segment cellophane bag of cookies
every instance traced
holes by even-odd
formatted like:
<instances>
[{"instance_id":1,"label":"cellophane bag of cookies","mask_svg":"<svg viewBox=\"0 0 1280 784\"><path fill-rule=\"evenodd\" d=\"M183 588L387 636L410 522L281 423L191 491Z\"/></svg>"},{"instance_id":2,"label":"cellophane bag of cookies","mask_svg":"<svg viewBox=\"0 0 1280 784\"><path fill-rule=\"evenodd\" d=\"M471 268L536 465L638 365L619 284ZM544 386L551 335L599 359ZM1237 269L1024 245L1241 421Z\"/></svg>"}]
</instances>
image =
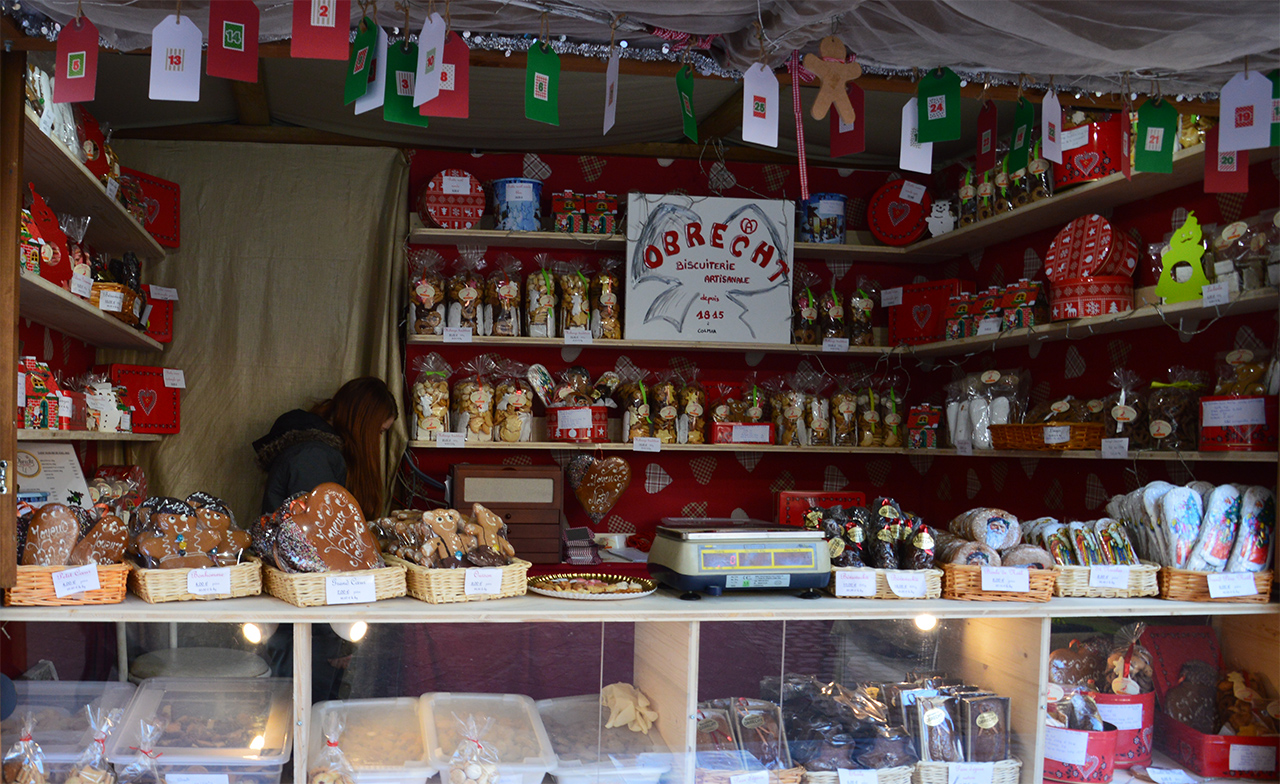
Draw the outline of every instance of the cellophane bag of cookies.
<instances>
[{"instance_id":1,"label":"cellophane bag of cookies","mask_svg":"<svg viewBox=\"0 0 1280 784\"><path fill-rule=\"evenodd\" d=\"M1141 392L1142 382L1136 371L1118 367L1113 373L1109 384L1115 390L1102 401L1105 415L1103 438L1128 438L1130 451L1148 448L1149 434L1145 395Z\"/></svg>"},{"instance_id":2,"label":"cellophane bag of cookies","mask_svg":"<svg viewBox=\"0 0 1280 784\"><path fill-rule=\"evenodd\" d=\"M558 324L558 307L559 297L554 263L549 254L537 254L534 259L534 268L526 279L525 311L526 323L525 334L531 337L556 337Z\"/></svg>"},{"instance_id":3,"label":"cellophane bag of cookies","mask_svg":"<svg viewBox=\"0 0 1280 784\"><path fill-rule=\"evenodd\" d=\"M818 339L819 305L821 276L811 268L805 267L795 271L793 288L792 343L798 345L817 345Z\"/></svg>"},{"instance_id":4,"label":"cellophane bag of cookies","mask_svg":"<svg viewBox=\"0 0 1280 784\"><path fill-rule=\"evenodd\" d=\"M498 260L493 271L489 274L486 283L481 334L508 337L515 337L521 335L522 321L521 262L509 254L503 254Z\"/></svg>"},{"instance_id":5,"label":"cellophane bag of cookies","mask_svg":"<svg viewBox=\"0 0 1280 784\"><path fill-rule=\"evenodd\" d=\"M830 399L827 392L832 386L832 380L822 374L808 380L804 385L805 402L804 407L804 423L806 435L805 446L832 446L831 413Z\"/></svg>"},{"instance_id":6,"label":"cellophane bag of cookies","mask_svg":"<svg viewBox=\"0 0 1280 784\"><path fill-rule=\"evenodd\" d=\"M494 394L493 440L497 442L511 443L532 441L534 391L527 379L529 366L513 360L504 360L499 363L496 373L497 379Z\"/></svg>"},{"instance_id":7,"label":"cellophane bag of cookies","mask_svg":"<svg viewBox=\"0 0 1280 784\"><path fill-rule=\"evenodd\" d=\"M157 719L141 719L141 728L138 737L137 757L116 775L119 784L164 784L157 768L157 759L161 754L153 749L164 732L164 725Z\"/></svg>"},{"instance_id":8,"label":"cellophane bag of cookies","mask_svg":"<svg viewBox=\"0 0 1280 784\"><path fill-rule=\"evenodd\" d=\"M769 398L773 413L773 420L776 430L775 445L803 446L807 440L807 432L805 428L805 412L806 394L799 385L800 381L794 376L770 378L763 386L769 390Z\"/></svg>"},{"instance_id":9,"label":"cellophane bag of cookies","mask_svg":"<svg viewBox=\"0 0 1280 784\"><path fill-rule=\"evenodd\" d=\"M434 441L438 433L450 431L450 394L448 380L453 370L439 353L434 352L414 360L413 367L416 377L412 389L412 405L414 413L414 428L411 438L415 440Z\"/></svg>"},{"instance_id":10,"label":"cellophane bag of cookies","mask_svg":"<svg viewBox=\"0 0 1280 784\"><path fill-rule=\"evenodd\" d=\"M485 282L482 272L485 264L483 247L459 247L459 258L454 273L446 283L448 308L446 326L458 328L470 328L473 334L480 334L482 298L485 287Z\"/></svg>"},{"instance_id":11,"label":"cellophane bag of cookies","mask_svg":"<svg viewBox=\"0 0 1280 784\"><path fill-rule=\"evenodd\" d=\"M651 414L650 393L646 380L649 372L636 368L620 374L621 382L616 393L619 405L622 410L622 427L623 441L629 444L639 437L649 437L653 435L653 422Z\"/></svg>"},{"instance_id":12,"label":"cellophane bag of cookies","mask_svg":"<svg viewBox=\"0 0 1280 784\"><path fill-rule=\"evenodd\" d=\"M1214 396L1250 396L1267 394L1265 379L1267 368L1271 358L1268 353L1249 349L1238 349L1230 352L1218 354L1216 358L1217 379L1214 390Z\"/></svg>"},{"instance_id":13,"label":"cellophane bag of cookies","mask_svg":"<svg viewBox=\"0 0 1280 784\"><path fill-rule=\"evenodd\" d=\"M737 401L736 405L731 408L729 421L734 422L755 424L771 422L773 418L769 395L763 384L758 381L755 373L749 373L744 379Z\"/></svg>"},{"instance_id":14,"label":"cellophane bag of cookies","mask_svg":"<svg viewBox=\"0 0 1280 784\"><path fill-rule=\"evenodd\" d=\"M445 282L443 274L444 260L437 251L425 249L410 249L407 254L407 266L409 274L409 293L412 312L410 321L414 334L442 334L446 319Z\"/></svg>"},{"instance_id":15,"label":"cellophane bag of cookies","mask_svg":"<svg viewBox=\"0 0 1280 784\"><path fill-rule=\"evenodd\" d=\"M702 444L707 443L707 422L709 409L707 389L698 379L700 372L695 366L685 373L679 395L677 429L678 443Z\"/></svg>"},{"instance_id":16,"label":"cellophane bag of cookies","mask_svg":"<svg viewBox=\"0 0 1280 784\"><path fill-rule=\"evenodd\" d=\"M905 375L898 371L889 371L883 378L880 384L880 392L878 404L883 433L883 447L903 447L906 441L906 417L908 410L904 402L904 397L907 385Z\"/></svg>"},{"instance_id":17,"label":"cellophane bag of cookies","mask_svg":"<svg viewBox=\"0 0 1280 784\"><path fill-rule=\"evenodd\" d=\"M572 366L561 372L559 380L554 389L550 406L555 407L574 407L589 406L593 404L594 389L589 371L581 366Z\"/></svg>"},{"instance_id":18,"label":"cellophane bag of cookies","mask_svg":"<svg viewBox=\"0 0 1280 784\"><path fill-rule=\"evenodd\" d=\"M109 711L99 706L90 704L85 707L87 720L92 734L91 738L77 759L71 772L62 784L112 784L115 780L113 769L105 756L105 745L110 732L119 722L123 714L123 709L119 708Z\"/></svg>"},{"instance_id":19,"label":"cellophane bag of cookies","mask_svg":"<svg viewBox=\"0 0 1280 784\"><path fill-rule=\"evenodd\" d=\"M831 443L835 446L855 446L858 442L857 411L857 379L854 375L844 374L835 377L833 390L829 402L829 409L831 416Z\"/></svg>"},{"instance_id":20,"label":"cellophane bag of cookies","mask_svg":"<svg viewBox=\"0 0 1280 784\"><path fill-rule=\"evenodd\" d=\"M649 391L649 404L652 422L652 435L664 444L673 444L678 442L678 422L680 406L679 391L682 384L680 377L675 371L664 371L657 376Z\"/></svg>"},{"instance_id":21,"label":"cellophane bag of cookies","mask_svg":"<svg viewBox=\"0 0 1280 784\"><path fill-rule=\"evenodd\" d=\"M859 276L856 289L848 301L848 334L851 346L870 346L875 345L873 325L875 302L879 301L880 291L878 283L863 276Z\"/></svg>"},{"instance_id":22,"label":"cellophane bag of cookies","mask_svg":"<svg viewBox=\"0 0 1280 784\"><path fill-rule=\"evenodd\" d=\"M957 226L962 227L976 223L978 219L978 210L977 187L974 173L972 169L966 169L961 178L958 188L958 210L959 214Z\"/></svg>"},{"instance_id":23,"label":"cellophane bag of cookies","mask_svg":"<svg viewBox=\"0 0 1280 784\"><path fill-rule=\"evenodd\" d=\"M477 722L474 716L459 717L455 714L460 740L450 759L449 769L441 774L442 784L497 784L499 779L498 766L498 753L486 738L493 723L493 718L485 719L483 723Z\"/></svg>"},{"instance_id":24,"label":"cellophane bag of cookies","mask_svg":"<svg viewBox=\"0 0 1280 784\"><path fill-rule=\"evenodd\" d=\"M594 339L622 339L623 333L622 290L620 280L620 273L624 260L617 257L607 257L599 261L600 270L591 276L590 292L591 310L591 330Z\"/></svg>"},{"instance_id":25,"label":"cellophane bag of cookies","mask_svg":"<svg viewBox=\"0 0 1280 784\"><path fill-rule=\"evenodd\" d=\"M590 330L591 323L590 290L590 279L587 273L587 263L581 259L560 263L557 268L560 294L560 314L561 335L571 330Z\"/></svg>"},{"instance_id":26,"label":"cellophane bag of cookies","mask_svg":"<svg viewBox=\"0 0 1280 784\"><path fill-rule=\"evenodd\" d=\"M1036 140L1028 165L1025 185L1029 203L1052 197L1054 193L1053 169L1051 163L1043 157L1042 141Z\"/></svg>"},{"instance_id":27,"label":"cellophane bag of cookies","mask_svg":"<svg viewBox=\"0 0 1280 784\"><path fill-rule=\"evenodd\" d=\"M979 175L975 175L977 199L976 221L988 220L995 215L995 195L994 172L989 170Z\"/></svg>"},{"instance_id":28,"label":"cellophane bag of cookies","mask_svg":"<svg viewBox=\"0 0 1280 784\"><path fill-rule=\"evenodd\" d=\"M1194 451L1198 448L1199 414L1199 397L1207 387L1207 377L1204 373L1182 366L1175 366L1170 369L1167 382L1152 381L1147 401L1149 448L1155 450Z\"/></svg>"},{"instance_id":29,"label":"cellophane bag of cookies","mask_svg":"<svg viewBox=\"0 0 1280 784\"><path fill-rule=\"evenodd\" d=\"M340 740L345 728L345 718L342 711L328 711L324 716L322 731L325 742L324 746L317 759L313 761L308 772L308 784L354 784L355 770L340 747Z\"/></svg>"},{"instance_id":30,"label":"cellophane bag of cookies","mask_svg":"<svg viewBox=\"0 0 1280 784\"><path fill-rule=\"evenodd\" d=\"M22 726L18 740L8 749L3 759L3 779L6 784L46 784L46 771L43 751L33 739L32 734L36 725L36 715L29 712L22 717Z\"/></svg>"},{"instance_id":31,"label":"cellophane bag of cookies","mask_svg":"<svg viewBox=\"0 0 1280 784\"><path fill-rule=\"evenodd\" d=\"M881 418L880 393L870 377L861 380L855 391L856 419L856 447L879 447L884 445L884 427Z\"/></svg>"},{"instance_id":32,"label":"cellophane bag of cookies","mask_svg":"<svg viewBox=\"0 0 1280 784\"><path fill-rule=\"evenodd\" d=\"M823 288L818 298L819 318L818 338L816 342L820 343L827 338L849 338L848 321L848 307L844 297L836 289L836 277L832 275L830 282Z\"/></svg>"},{"instance_id":33,"label":"cellophane bag of cookies","mask_svg":"<svg viewBox=\"0 0 1280 784\"><path fill-rule=\"evenodd\" d=\"M489 355L480 355L462 364L460 368L462 375L454 384L452 391L451 423L452 431L465 434L465 440L485 442L493 441L493 375L496 365L495 359Z\"/></svg>"}]
</instances>

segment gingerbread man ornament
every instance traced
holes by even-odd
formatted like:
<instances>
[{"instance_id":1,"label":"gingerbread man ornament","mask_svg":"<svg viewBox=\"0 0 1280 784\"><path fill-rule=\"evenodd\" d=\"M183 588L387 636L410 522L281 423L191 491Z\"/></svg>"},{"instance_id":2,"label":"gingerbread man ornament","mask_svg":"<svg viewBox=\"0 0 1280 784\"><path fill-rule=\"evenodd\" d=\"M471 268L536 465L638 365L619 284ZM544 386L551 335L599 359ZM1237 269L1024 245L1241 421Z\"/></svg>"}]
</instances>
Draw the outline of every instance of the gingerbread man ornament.
<instances>
[{"instance_id":1,"label":"gingerbread man ornament","mask_svg":"<svg viewBox=\"0 0 1280 784\"><path fill-rule=\"evenodd\" d=\"M811 110L811 115L816 121L825 118L833 105L844 124L855 123L856 114L848 98L846 83L862 76L862 70L856 62L846 62L847 57L846 48L839 38L829 35L820 42L819 55L807 54L804 59L804 67L815 74L820 81L820 89Z\"/></svg>"}]
</instances>

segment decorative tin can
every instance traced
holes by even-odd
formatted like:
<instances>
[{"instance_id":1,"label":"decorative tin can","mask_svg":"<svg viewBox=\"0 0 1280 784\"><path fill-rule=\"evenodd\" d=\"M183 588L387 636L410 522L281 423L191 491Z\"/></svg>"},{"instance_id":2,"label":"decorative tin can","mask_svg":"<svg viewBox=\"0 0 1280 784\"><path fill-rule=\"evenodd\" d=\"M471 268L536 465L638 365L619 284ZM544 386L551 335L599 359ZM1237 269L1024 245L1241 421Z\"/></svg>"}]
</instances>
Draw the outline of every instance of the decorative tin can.
<instances>
[{"instance_id":1,"label":"decorative tin can","mask_svg":"<svg viewBox=\"0 0 1280 784\"><path fill-rule=\"evenodd\" d=\"M829 244L841 244L845 243L846 217L846 196L835 193L817 193L810 195L808 200L797 202L797 216L796 241Z\"/></svg>"},{"instance_id":2,"label":"decorative tin can","mask_svg":"<svg viewBox=\"0 0 1280 784\"><path fill-rule=\"evenodd\" d=\"M1045 257L1045 274L1050 281L1058 281L1085 276L1108 275L1123 275L1132 277L1136 269L1140 251L1137 241L1129 234L1118 230L1101 215L1086 215L1071 221L1055 236Z\"/></svg>"},{"instance_id":3,"label":"decorative tin can","mask_svg":"<svg viewBox=\"0 0 1280 784\"><path fill-rule=\"evenodd\" d=\"M523 178L506 178L497 180L492 183L495 224L496 229L511 231L539 231L542 227L541 196L542 190L542 181Z\"/></svg>"},{"instance_id":4,"label":"decorative tin can","mask_svg":"<svg viewBox=\"0 0 1280 784\"><path fill-rule=\"evenodd\" d=\"M1121 171L1122 156L1129 154L1122 146L1122 124L1125 120L1121 113L1111 113L1106 120L1079 125L1064 122L1062 134L1062 163L1053 163L1053 173L1055 192L1076 185L1097 180Z\"/></svg>"},{"instance_id":5,"label":"decorative tin can","mask_svg":"<svg viewBox=\"0 0 1280 784\"><path fill-rule=\"evenodd\" d=\"M424 224L449 229L472 229L479 222L484 210L484 193L479 180L469 173L460 169L446 169L436 174L419 193L417 211Z\"/></svg>"},{"instance_id":6,"label":"decorative tin can","mask_svg":"<svg viewBox=\"0 0 1280 784\"><path fill-rule=\"evenodd\" d=\"M867 215L870 230L877 240L892 246L904 246L916 241L923 235L927 227L926 217L931 213L932 200L926 188L903 178L882 185L872 196Z\"/></svg>"},{"instance_id":7,"label":"decorative tin can","mask_svg":"<svg viewBox=\"0 0 1280 784\"><path fill-rule=\"evenodd\" d=\"M1050 290L1050 320L1056 321L1098 316L1106 314L1126 312L1133 309L1133 291L1132 278L1123 276L1086 276L1051 282Z\"/></svg>"}]
</instances>

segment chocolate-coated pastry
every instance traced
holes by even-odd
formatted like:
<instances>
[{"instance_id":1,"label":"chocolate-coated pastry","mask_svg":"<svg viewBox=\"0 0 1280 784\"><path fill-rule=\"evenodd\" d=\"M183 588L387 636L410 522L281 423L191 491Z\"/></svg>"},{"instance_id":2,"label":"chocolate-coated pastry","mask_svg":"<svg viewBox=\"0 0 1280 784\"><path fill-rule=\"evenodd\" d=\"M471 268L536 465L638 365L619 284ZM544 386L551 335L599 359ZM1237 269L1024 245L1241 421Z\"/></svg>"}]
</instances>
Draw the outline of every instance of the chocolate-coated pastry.
<instances>
[{"instance_id":1,"label":"chocolate-coated pastry","mask_svg":"<svg viewBox=\"0 0 1280 784\"><path fill-rule=\"evenodd\" d=\"M481 545L466 554L466 560L472 565L478 567L499 567L508 565L508 559L491 548L487 546Z\"/></svg>"},{"instance_id":2,"label":"chocolate-coated pastry","mask_svg":"<svg viewBox=\"0 0 1280 784\"><path fill-rule=\"evenodd\" d=\"M1216 666L1200 660L1190 660L1182 665L1179 682L1168 690L1165 700L1165 711L1172 718L1200 732L1208 734L1215 732L1216 700L1218 674Z\"/></svg>"}]
</instances>

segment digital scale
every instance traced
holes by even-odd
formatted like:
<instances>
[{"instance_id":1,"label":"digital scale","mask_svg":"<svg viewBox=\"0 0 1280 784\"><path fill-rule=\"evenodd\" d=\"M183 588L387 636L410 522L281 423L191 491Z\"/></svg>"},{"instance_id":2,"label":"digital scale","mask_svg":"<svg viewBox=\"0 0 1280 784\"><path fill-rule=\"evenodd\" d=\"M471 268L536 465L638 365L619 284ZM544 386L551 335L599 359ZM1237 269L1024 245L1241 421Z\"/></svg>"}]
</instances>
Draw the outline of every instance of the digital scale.
<instances>
[{"instance_id":1,"label":"digital scale","mask_svg":"<svg viewBox=\"0 0 1280 784\"><path fill-rule=\"evenodd\" d=\"M825 587L830 581L830 554L822 531L775 525L767 521L714 518L662 518L649 554L648 567L652 576L664 584L683 591L682 599L701 599L698 590L717 597L727 590L801 589L800 598L818 598L817 588Z\"/></svg>"}]
</instances>

